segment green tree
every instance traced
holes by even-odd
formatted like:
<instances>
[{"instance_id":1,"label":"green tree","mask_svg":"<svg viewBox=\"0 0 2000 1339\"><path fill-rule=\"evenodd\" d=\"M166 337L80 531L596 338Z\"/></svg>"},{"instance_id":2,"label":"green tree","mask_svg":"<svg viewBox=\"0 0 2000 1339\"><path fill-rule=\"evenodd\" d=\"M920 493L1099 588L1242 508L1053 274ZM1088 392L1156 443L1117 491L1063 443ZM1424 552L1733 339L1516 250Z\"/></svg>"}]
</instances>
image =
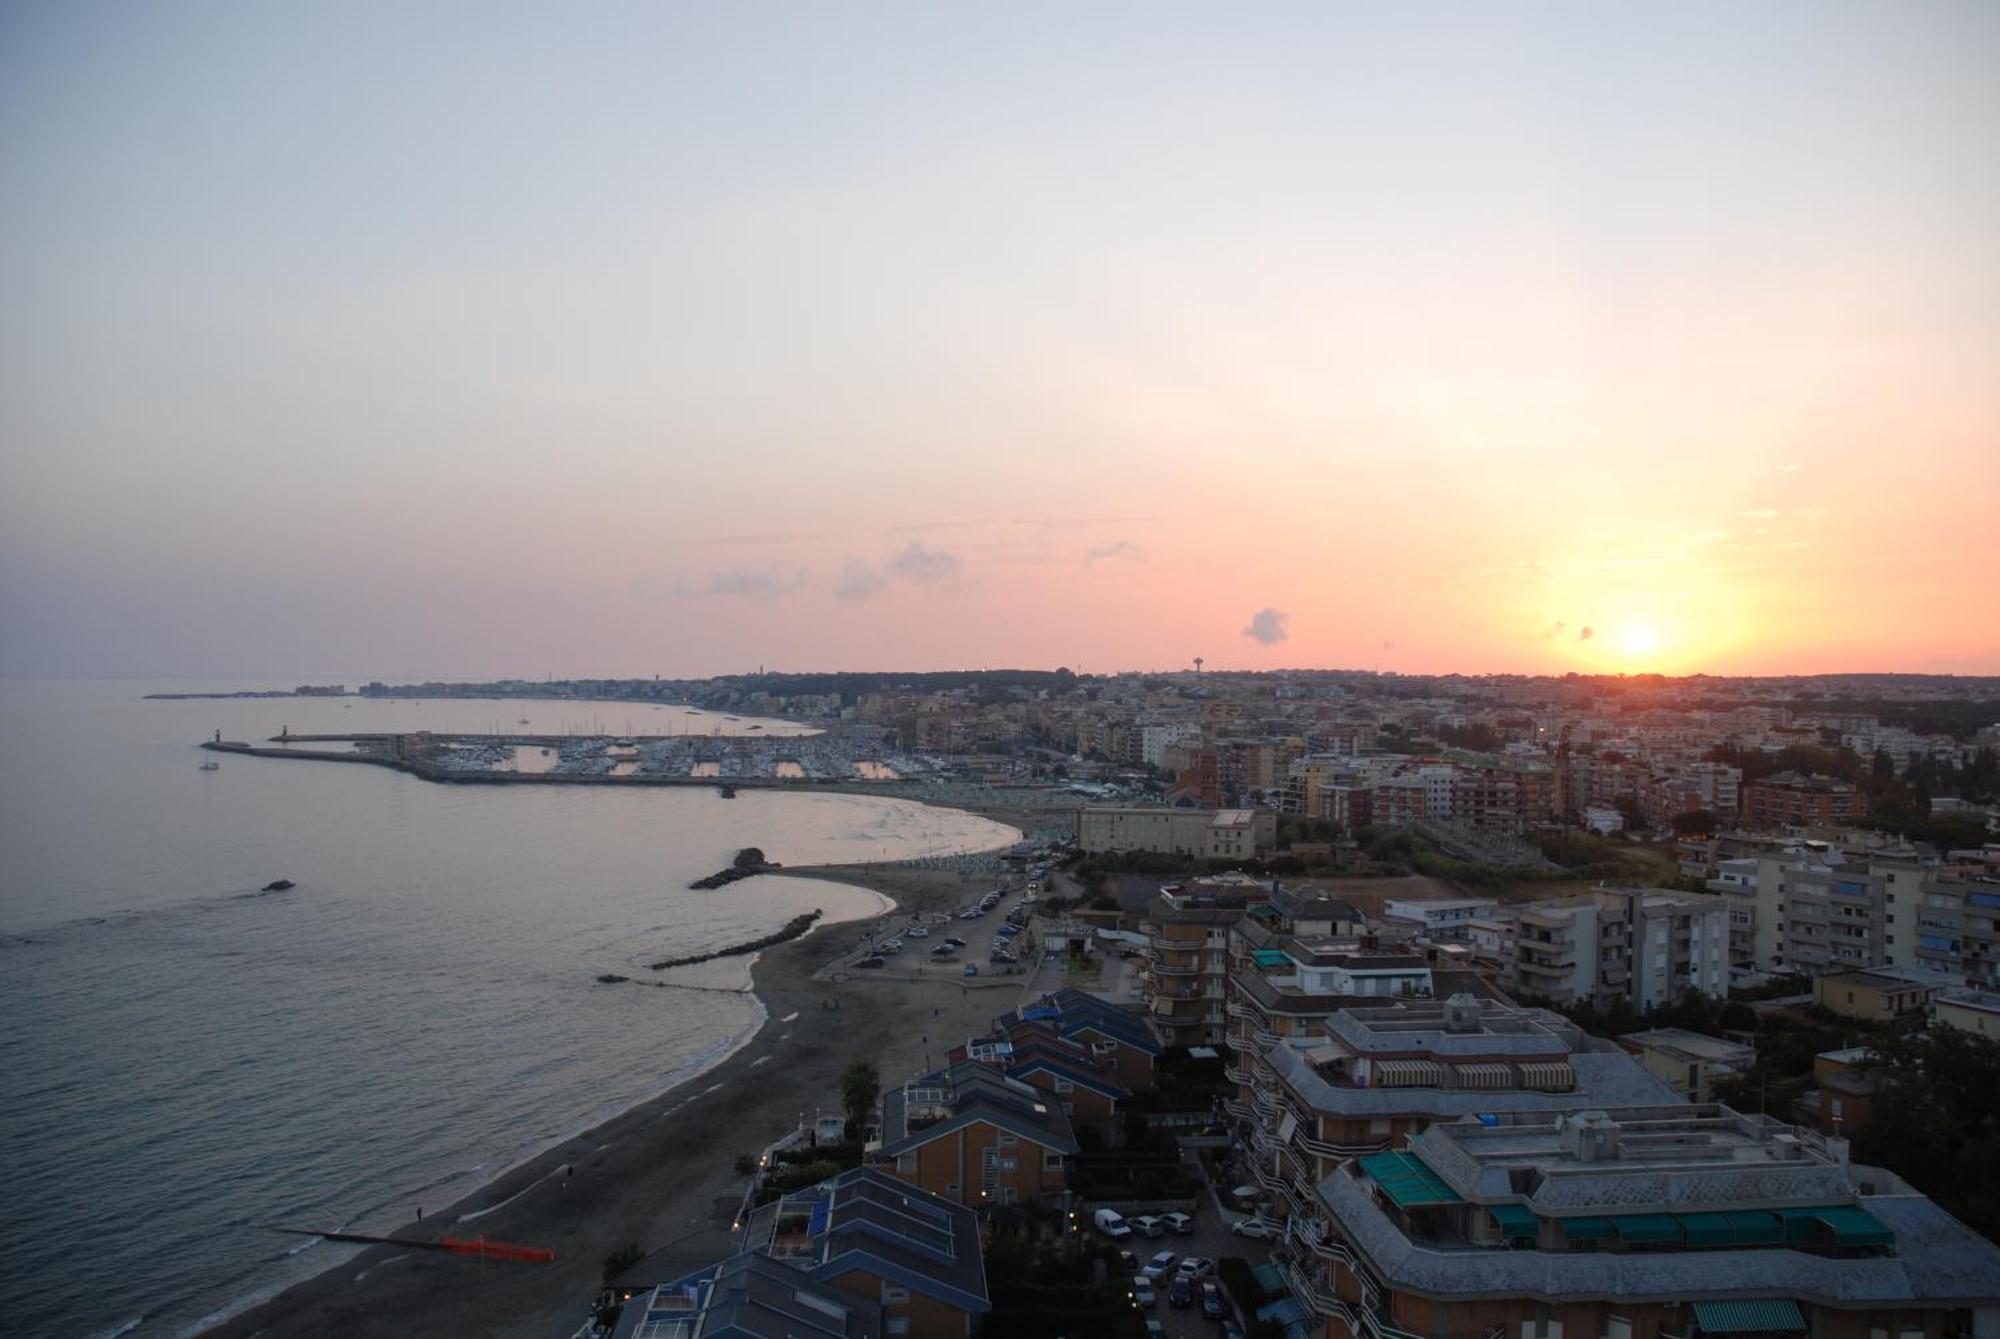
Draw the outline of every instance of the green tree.
<instances>
[{"instance_id":1,"label":"green tree","mask_svg":"<svg viewBox=\"0 0 2000 1339\"><path fill-rule=\"evenodd\" d=\"M613 1249L602 1261L602 1281L607 1288L619 1276L639 1263L645 1253L636 1241L628 1241Z\"/></svg>"},{"instance_id":2,"label":"green tree","mask_svg":"<svg viewBox=\"0 0 2000 1339\"><path fill-rule=\"evenodd\" d=\"M1684 837L1706 836L1714 832L1717 825L1716 816L1710 811L1702 809L1676 815L1672 820L1672 827L1677 836Z\"/></svg>"},{"instance_id":3,"label":"green tree","mask_svg":"<svg viewBox=\"0 0 2000 1339\"><path fill-rule=\"evenodd\" d=\"M2000 1235L2000 1040L1946 1026L1911 1035L1886 1034L1876 1039L1867 1069L1876 1081L1872 1121L1854 1134L1857 1161L1886 1166L1988 1237Z\"/></svg>"},{"instance_id":4,"label":"green tree","mask_svg":"<svg viewBox=\"0 0 2000 1339\"><path fill-rule=\"evenodd\" d=\"M855 1138L868 1123L880 1095L880 1075L874 1063L866 1060L855 1060L842 1071L840 1082L841 1101L847 1116L849 1138Z\"/></svg>"}]
</instances>

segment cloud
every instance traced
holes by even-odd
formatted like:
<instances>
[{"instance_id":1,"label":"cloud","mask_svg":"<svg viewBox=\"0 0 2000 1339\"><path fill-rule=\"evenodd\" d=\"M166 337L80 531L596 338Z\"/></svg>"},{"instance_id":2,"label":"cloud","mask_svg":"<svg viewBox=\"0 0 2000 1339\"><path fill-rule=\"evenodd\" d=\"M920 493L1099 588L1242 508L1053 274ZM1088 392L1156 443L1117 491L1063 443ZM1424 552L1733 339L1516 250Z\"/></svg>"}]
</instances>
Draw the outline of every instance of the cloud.
<instances>
[{"instance_id":1,"label":"cloud","mask_svg":"<svg viewBox=\"0 0 2000 1339\"><path fill-rule=\"evenodd\" d=\"M928 587L943 586L957 582L963 563L956 553L927 547L919 542L914 542L882 564L874 564L851 558L844 564L834 583L833 595L841 600L863 600L878 594L894 580Z\"/></svg>"},{"instance_id":2,"label":"cloud","mask_svg":"<svg viewBox=\"0 0 2000 1339\"><path fill-rule=\"evenodd\" d=\"M1566 622L1558 620L1552 624L1549 628L1539 635L1538 640L1545 641L1552 640L1566 628Z\"/></svg>"},{"instance_id":3,"label":"cloud","mask_svg":"<svg viewBox=\"0 0 2000 1339\"><path fill-rule=\"evenodd\" d=\"M1781 514L1777 508L1762 508L1744 509L1737 512L1739 516L1752 519L1774 519Z\"/></svg>"},{"instance_id":4,"label":"cloud","mask_svg":"<svg viewBox=\"0 0 2000 1339\"><path fill-rule=\"evenodd\" d=\"M957 555L948 551L930 549L919 542L913 542L887 564L888 574L928 586L942 584L954 580L959 574L961 562Z\"/></svg>"},{"instance_id":5,"label":"cloud","mask_svg":"<svg viewBox=\"0 0 2000 1339\"><path fill-rule=\"evenodd\" d=\"M1121 559L1132 561L1144 561L1144 555L1138 546L1128 540L1122 539L1107 545L1093 546L1087 550L1086 563L1092 565L1102 561Z\"/></svg>"},{"instance_id":6,"label":"cloud","mask_svg":"<svg viewBox=\"0 0 2000 1339\"><path fill-rule=\"evenodd\" d=\"M836 598L844 600L858 600L865 599L879 592L887 583L887 578L878 570L858 560L849 560L843 567L834 584L833 593Z\"/></svg>"},{"instance_id":7,"label":"cloud","mask_svg":"<svg viewBox=\"0 0 2000 1339\"><path fill-rule=\"evenodd\" d=\"M1592 640L1594 634L1594 629L1586 625L1580 632L1577 640L1580 642Z\"/></svg>"},{"instance_id":8,"label":"cloud","mask_svg":"<svg viewBox=\"0 0 2000 1339\"><path fill-rule=\"evenodd\" d=\"M1242 634L1264 645L1269 646L1285 640L1289 635L1287 626L1289 615L1274 608L1266 607L1256 612L1251 618L1248 626L1242 630Z\"/></svg>"},{"instance_id":9,"label":"cloud","mask_svg":"<svg viewBox=\"0 0 2000 1339\"><path fill-rule=\"evenodd\" d=\"M729 596L755 600L772 599L788 594L805 584L806 574L798 569L740 567L721 570L710 574L705 581L691 583L684 580L676 583L675 594L682 596Z\"/></svg>"}]
</instances>

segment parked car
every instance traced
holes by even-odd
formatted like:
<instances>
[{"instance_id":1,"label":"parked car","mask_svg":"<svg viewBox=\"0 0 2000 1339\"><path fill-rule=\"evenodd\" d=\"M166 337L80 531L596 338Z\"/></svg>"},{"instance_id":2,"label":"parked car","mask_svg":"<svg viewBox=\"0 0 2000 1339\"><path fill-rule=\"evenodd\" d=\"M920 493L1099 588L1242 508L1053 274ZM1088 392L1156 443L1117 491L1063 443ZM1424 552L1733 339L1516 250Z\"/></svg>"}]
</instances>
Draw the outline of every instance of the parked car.
<instances>
[{"instance_id":1,"label":"parked car","mask_svg":"<svg viewBox=\"0 0 2000 1339\"><path fill-rule=\"evenodd\" d=\"M1200 1302L1203 1315L1208 1319L1217 1320L1223 1319L1227 1313L1227 1307L1220 1287L1214 1280L1204 1280L1200 1285Z\"/></svg>"},{"instance_id":2,"label":"parked car","mask_svg":"<svg viewBox=\"0 0 2000 1339\"><path fill-rule=\"evenodd\" d=\"M1135 1232L1149 1238L1158 1238L1164 1235L1166 1230L1165 1224L1157 1216L1143 1215L1128 1220Z\"/></svg>"},{"instance_id":3,"label":"parked car","mask_svg":"<svg viewBox=\"0 0 2000 1339\"><path fill-rule=\"evenodd\" d=\"M1169 1231L1177 1235L1191 1235L1194 1228L1194 1222L1191 1216L1185 1213L1177 1212L1170 1212L1161 1216L1161 1220Z\"/></svg>"},{"instance_id":4,"label":"parked car","mask_svg":"<svg viewBox=\"0 0 2000 1339\"><path fill-rule=\"evenodd\" d=\"M1164 1273L1173 1269L1178 1259L1176 1252L1166 1250L1155 1252L1148 1260L1148 1267Z\"/></svg>"},{"instance_id":5,"label":"parked car","mask_svg":"<svg viewBox=\"0 0 2000 1339\"><path fill-rule=\"evenodd\" d=\"M1099 1209L1093 1216L1093 1222L1098 1231L1107 1237L1116 1240L1124 1239L1132 1236L1132 1230L1121 1215L1110 1209Z\"/></svg>"},{"instance_id":6,"label":"parked car","mask_svg":"<svg viewBox=\"0 0 2000 1339\"><path fill-rule=\"evenodd\" d=\"M949 957L957 951L955 947L949 944L940 944L929 949L933 957Z\"/></svg>"},{"instance_id":7,"label":"parked car","mask_svg":"<svg viewBox=\"0 0 2000 1339\"><path fill-rule=\"evenodd\" d=\"M879 955L874 955L860 959L854 966L865 969L878 969L886 967L886 959Z\"/></svg>"},{"instance_id":8,"label":"parked car","mask_svg":"<svg viewBox=\"0 0 2000 1339\"><path fill-rule=\"evenodd\" d=\"M1276 1224L1260 1217L1253 1216L1236 1221L1229 1230L1235 1235L1260 1240L1276 1240L1280 1234L1280 1230Z\"/></svg>"},{"instance_id":9,"label":"parked car","mask_svg":"<svg viewBox=\"0 0 2000 1339\"><path fill-rule=\"evenodd\" d=\"M899 939L889 939L878 946L879 952L886 954L897 954L903 950L905 944Z\"/></svg>"},{"instance_id":10,"label":"parked car","mask_svg":"<svg viewBox=\"0 0 2000 1339\"><path fill-rule=\"evenodd\" d=\"M964 976L969 977L976 977L978 974L978 968L976 964L969 963L965 965Z\"/></svg>"},{"instance_id":11,"label":"parked car","mask_svg":"<svg viewBox=\"0 0 2000 1339\"><path fill-rule=\"evenodd\" d=\"M1158 1297L1151 1280L1138 1276L1132 1280L1131 1297L1136 1307L1143 1309L1149 1309L1155 1306Z\"/></svg>"},{"instance_id":12,"label":"parked car","mask_svg":"<svg viewBox=\"0 0 2000 1339\"><path fill-rule=\"evenodd\" d=\"M1123 1271L1132 1274L1137 1274L1139 1267L1138 1259L1131 1249L1117 1249L1116 1256Z\"/></svg>"},{"instance_id":13,"label":"parked car","mask_svg":"<svg viewBox=\"0 0 2000 1339\"><path fill-rule=\"evenodd\" d=\"M947 945L957 948L964 948L967 941L955 936L945 938L942 942Z\"/></svg>"},{"instance_id":14,"label":"parked car","mask_svg":"<svg viewBox=\"0 0 2000 1339\"><path fill-rule=\"evenodd\" d=\"M995 949L989 955L989 962L995 964L1014 964L1019 961L1015 956L1000 949Z\"/></svg>"},{"instance_id":15,"label":"parked car","mask_svg":"<svg viewBox=\"0 0 2000 1339\"><path fill-rule=\"evenodd\" d=\"M1021 933L1020 928L1016 925L1009 924L999 927L996 932L999 937L1010 938Z\"/></svg>"},{"instance_id":16,"label":"parked car","mask_svg":"<svg viewBox=\"0 0 2000 1339\"><path fill-rule=\"evenodd\" d=\"M1199 1280L1213 1271L1213 1262L1204 1258L1190 1255L1182 1259L1176 1275L1191 1282Z\"/></svg>"},{"instance_id":17,"label":"parked car","mask_svg":"<svg viewBox=\"0 0 2000 1339\"><path fill-rule=\"evenodd\" d=\"M964 920L974 920L979 919L983 914L982 910L972 909L959 913L959 919Z\"/></svg>"},{"instance_id":18,"label":"parked car","mask_svg":"<svg viewBox=\"0 0 2000 1339\"><path fill-rule=\"evenodd\" d=\"M1193 1283L1190 1279L1177 1275L1167 1285L1167 1298L1170 1306L1176 1309L1186 1309L1194 1303Z\"/></svg>"},{"instance_id":19,"label":"parked car","mask_svg":"<svg viewBox=\"0 0 2000 1339\"><path fill-rule=\"evenodd\" d=\"M907 937L914 938L928 938L931 933L929 929L921 925L912 925L906 932Z\"/></svg>"},{"instance_id":20,"label":"parked car","mask_svg":"<svg viewBox=\"0 0 2000 1339\"><path fill-rule=\"evenodd\" d=\"M1147 1317L1145 1321L1145 1339L1167 1339L1168 1332L1157 1317Z\"/></svg>"}]
</instances>

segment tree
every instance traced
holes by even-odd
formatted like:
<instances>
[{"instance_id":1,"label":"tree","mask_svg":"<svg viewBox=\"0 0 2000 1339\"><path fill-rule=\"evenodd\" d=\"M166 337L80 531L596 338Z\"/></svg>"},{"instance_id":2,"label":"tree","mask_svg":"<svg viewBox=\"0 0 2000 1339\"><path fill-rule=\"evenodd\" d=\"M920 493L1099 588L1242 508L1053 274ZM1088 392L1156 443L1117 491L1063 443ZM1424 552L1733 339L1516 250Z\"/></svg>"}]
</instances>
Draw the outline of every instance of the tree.
<instances>
[{"instance_id":1,"label":"tree","mask_svg":"<svg viewBox=\"0 0 2000 1339\"><path fill-rule=\"evenodd\" d=\"M645 1253L636 1241L628 1241L618 1246L605 1257L602 1263L602 1281L608 1288L617 1277L633 1267L643 1259Z\"/></svg>"},{"instance_id":2,"label":"tree","mask_svg":"<svg viewBox=\"0 0 2000 1339\"><path fill-rule=\"evenodd\" d=\"M1672 826L1676 835L1682 837L1705 836L1714 832L1716 825L1716 816L1705 808L1675 815L1672 820Z\"/></svg>"},{"instance_id":3,"label":"tree","mask_svg":"<svg viewBox=\"0 0 2000 1339\"><path fill-rule=\"evenodd\" d=\"M1919 1034L1881 1036L1872 1043L1873 1057L1864 1065L1877 1082L1872 1120L1855 1134L1856 1159L1889 1168L1989 1237L2000 1231L2000 1040L1949 1027L1939 1027Z\"/></svg>"},{"instance_id":4,"label":"tree","mask_svg":"<svg viewBox=\"0 0 2000 1339\"><path fill-rule=\"evenodd\" d=\"M848 1136L854 1139L868 1123L880 1095L880 1079L878 1069L872 1061L856 1060L848 1065L842 1073L840 1083L841 1100L848 1119Z\"/></svg>"}]
</instances>

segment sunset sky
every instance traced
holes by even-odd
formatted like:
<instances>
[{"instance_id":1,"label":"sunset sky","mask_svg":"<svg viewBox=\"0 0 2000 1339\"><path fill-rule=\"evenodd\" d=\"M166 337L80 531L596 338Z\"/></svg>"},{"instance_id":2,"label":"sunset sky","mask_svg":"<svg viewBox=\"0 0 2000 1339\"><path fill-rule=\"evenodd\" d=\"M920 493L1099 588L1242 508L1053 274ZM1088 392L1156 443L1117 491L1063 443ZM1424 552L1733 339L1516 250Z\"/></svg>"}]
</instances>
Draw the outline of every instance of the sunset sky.
<instances>
[{"instance_id":1,"label":"sunset sky","mask_svg":"<svg viewBox=\"0 0 2000 1339\"><path fill-rule=\"evenodd\" d=\"M1336 666L1410 671L2000 672L2000 4L1148 5L59 3L0 9L0 673L278 675L703 674L769 668Z\"/></svg>"}]
</instances>

